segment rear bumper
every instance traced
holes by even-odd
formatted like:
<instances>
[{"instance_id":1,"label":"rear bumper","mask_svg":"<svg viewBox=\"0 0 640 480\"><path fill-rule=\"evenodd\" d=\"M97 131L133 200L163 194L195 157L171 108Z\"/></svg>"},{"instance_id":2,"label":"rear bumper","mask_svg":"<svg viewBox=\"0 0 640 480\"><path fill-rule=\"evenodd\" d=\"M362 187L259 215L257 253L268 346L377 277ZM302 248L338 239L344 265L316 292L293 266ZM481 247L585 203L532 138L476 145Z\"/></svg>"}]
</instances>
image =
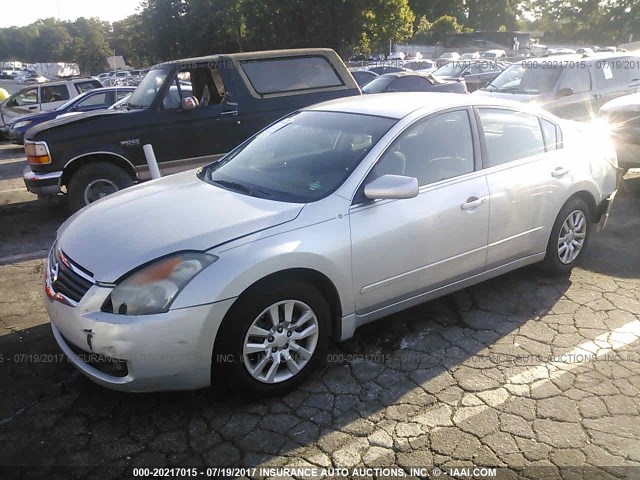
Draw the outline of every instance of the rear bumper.
<instances>
[{"instance_id":1,"label":"rear bumper","mask_svg":"<svg viewBox=\"0 0 640 480\"><path fill-rule=\"evenodd\" d=\"M28 191L35 194L52 194L61 193L61 183L62 171L52 172L44 174L33 172L28 165L23 172L23 180Z\"/></svg>"},{"instance_id":2,"label":"rear bumper","mask_svg":"<svg viewBox=\"0 0 640 480\"><path fill-rule=\"evenodd\" d=\"M616 142L616 145L615 145L618 163L619 166L626 169L632 168L636 168L640 167L640 145L630 143Z\"/></svg>"}]
</instances>

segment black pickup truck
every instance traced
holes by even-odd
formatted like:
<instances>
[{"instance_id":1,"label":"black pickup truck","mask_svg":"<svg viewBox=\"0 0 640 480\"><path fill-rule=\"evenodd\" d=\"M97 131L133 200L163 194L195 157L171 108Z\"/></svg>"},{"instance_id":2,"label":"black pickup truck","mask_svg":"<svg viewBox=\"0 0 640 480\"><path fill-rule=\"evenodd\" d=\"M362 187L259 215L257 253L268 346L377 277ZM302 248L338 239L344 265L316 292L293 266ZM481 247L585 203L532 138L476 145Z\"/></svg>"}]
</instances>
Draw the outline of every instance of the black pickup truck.
<instances>
[{"instance_id":1,"label":"black pickup truck","mask_svg":"<svg viewBox=\"0 0 640 480\"><path fill-rule=\"evenodd\" d=\"M41 196L66 192L71 210L76 210L102 197L151 177L142 146L152 144L161 172L167 174L195 167L214 160L278 118L299 108L330 99L361 94L359 88L339 56L331 49L298 49L217 55L166 62L153 67L131 96L124 109L83 114L43 123L27 131L24 139L28 164L22 177L28 190Z\"/></svg>"}]
</instances>

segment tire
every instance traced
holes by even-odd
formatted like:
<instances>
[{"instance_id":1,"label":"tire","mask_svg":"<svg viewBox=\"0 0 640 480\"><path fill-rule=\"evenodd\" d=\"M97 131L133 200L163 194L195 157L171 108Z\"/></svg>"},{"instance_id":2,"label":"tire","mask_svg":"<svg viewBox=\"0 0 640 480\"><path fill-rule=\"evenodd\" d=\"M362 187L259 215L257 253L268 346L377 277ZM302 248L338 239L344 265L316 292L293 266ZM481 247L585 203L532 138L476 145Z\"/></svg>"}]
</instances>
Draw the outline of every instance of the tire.
<instances>
[{"instance_id":1,"label":"tire","mask_svg":"<svg viewBox=\"0 0 640 480\"><path fill-rule=\"evenodd\" d=\"M224 319L217 336L212 359L211 386L217 390L219 385L242 392L264 396L279 395L288 391L303 382L322 360L326 352L330 336L330 311L326 299L314 286L297 281L284 281L280 284L272 285L241 295ZM276 306L280 323L286 318L285 311L292 305L292 327L287 329L285 323L281 333L271 322L270 308ZM315 326L317 333L314 339L313 334L295 341L295 336L309 332ZM255 354L244 349L248 343L255 346L262 344L266 347L254 348ZM313 353L306 360L299 346ZM294 373L295 367L287 365L290 361L297 365L300 370ZM257 376L249 372L249 368L255 369ZM250 328L259 335L249 335ZM302 317L307 308L312 312Z\"/></svg>"},{"instance_id":2,"label":"tire","mask_svg":"<svg viewBox=\"0 0 640 480\"><path fill-rule=\"evenodd\" d=\"M119 167L110 163L104 162L95 162L83 166L73 174L68 184L68 201L70 209L74 212L102 197L133 185L133 181L129 174Z\"/></svg>"},{"instance_id":3,"label":"tire","mask_svg":"<svg viewBox=\"0 0 640 480\"><path fill-rule=\"evenodd\" d=\"M548 244L545 258L542 265L544 270L554 275L568 275L580 259L587 247L592 227L590 210L585 201L578 197L574 197L565 204L555 220ZM561 242L561 237L570 239L570 242ZM573 221L574 226L570 227Z\"/></svg>"}]
</instances>

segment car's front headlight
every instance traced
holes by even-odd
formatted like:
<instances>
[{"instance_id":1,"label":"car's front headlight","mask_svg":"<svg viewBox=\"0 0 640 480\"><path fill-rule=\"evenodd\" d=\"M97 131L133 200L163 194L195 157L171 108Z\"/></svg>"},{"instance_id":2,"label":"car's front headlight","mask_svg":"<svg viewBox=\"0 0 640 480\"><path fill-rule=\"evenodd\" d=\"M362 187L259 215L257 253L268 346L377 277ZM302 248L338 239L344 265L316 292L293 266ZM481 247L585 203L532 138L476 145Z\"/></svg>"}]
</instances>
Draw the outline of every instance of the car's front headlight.
<instances>
[{"instance_id":1,"label":"car's front headlight","mask_svg":"<svg viewBox=\"0 0 640 480\"><path fill-rule=\"evenodd\" d=\"M202 270L216 261L218 257L214 255L197 252L182 252L158 260L134 272L128 276L116 286L105 303L103 310L113 313L127 315L142 315L162 313L168 311L171 304L181 290Z\"/></svg>"},{"instance_id":2,"label":"car's front headlight","mask_svg":"<svg viewBox=\"0 0 640 480\"><path fill-rule=\"evenodd\" d=\"M12 128L15 129L23 128L28 126L33 122L29 121L22 121L15 123Z\"/></svg>"}]
</instances>

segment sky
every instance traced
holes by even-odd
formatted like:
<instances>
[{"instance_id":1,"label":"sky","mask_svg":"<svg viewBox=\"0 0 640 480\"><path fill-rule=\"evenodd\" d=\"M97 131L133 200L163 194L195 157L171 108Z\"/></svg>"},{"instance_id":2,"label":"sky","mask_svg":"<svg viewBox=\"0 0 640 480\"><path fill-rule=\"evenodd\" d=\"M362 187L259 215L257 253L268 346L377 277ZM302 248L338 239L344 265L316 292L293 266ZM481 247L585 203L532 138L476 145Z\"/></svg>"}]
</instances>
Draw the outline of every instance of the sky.
<instances>
[{"instance_id":1,"label":"sky","mask_svg":"<svg viewBox=\"0 0 640 480\"><path fill-rule=\"evenodd\" d=\"M0 28L27 25L41 18L55 17L65 20L72 20L78 17L96 17L111 22L120 20L134 13L141 0L5 0L0 3L1 11L0 18Z\"/></svg>"}]
</instances>

